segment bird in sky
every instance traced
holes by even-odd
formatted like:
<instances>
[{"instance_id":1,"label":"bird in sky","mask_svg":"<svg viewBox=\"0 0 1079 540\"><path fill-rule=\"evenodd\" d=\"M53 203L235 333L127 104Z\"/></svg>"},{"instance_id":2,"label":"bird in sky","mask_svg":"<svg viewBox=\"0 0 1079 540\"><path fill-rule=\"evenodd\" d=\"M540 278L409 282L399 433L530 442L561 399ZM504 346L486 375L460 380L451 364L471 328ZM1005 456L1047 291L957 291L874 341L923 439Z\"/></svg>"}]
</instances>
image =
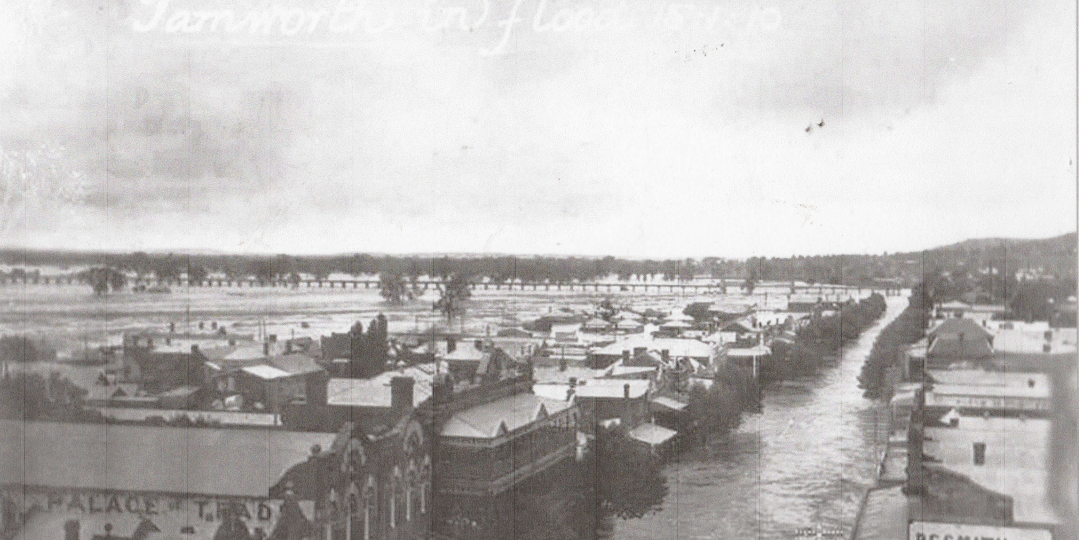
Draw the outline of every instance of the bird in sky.
<instances>
[{"instance_id":1,"label":"bird in sky","mask_svg":"<svg viewBox=\"0 0 1079 540\"><path fill-rule=\"evenodd\" d=\"M823 118L822 118L818 124L817 122L817 126L819 127L823 127L825 124Z\"/></svg>"}]
</instances>

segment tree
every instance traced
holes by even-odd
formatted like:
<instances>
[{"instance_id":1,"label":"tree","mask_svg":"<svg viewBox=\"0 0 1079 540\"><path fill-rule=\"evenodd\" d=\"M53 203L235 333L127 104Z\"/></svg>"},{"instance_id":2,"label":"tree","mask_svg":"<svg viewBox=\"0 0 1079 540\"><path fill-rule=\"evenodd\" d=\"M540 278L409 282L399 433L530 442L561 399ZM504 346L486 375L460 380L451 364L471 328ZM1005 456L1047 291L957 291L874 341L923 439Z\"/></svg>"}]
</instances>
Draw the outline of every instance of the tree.
<instances>
[{"instance_id":1,"label":"tree","mask_svg":"<svg viewBox=\"0 0 1079 540\"><path fill-rule=\"evenodd\" d=\"M114 292L118 292L126 287L127 281L126 275L114 268L104 266L92 268L86 271L85 275L88 282L96 295L103 295L110 291Z\"/></svg>"},{"instance_id":2,"label":"tree","mask_svg":"<svg viewBox=\"0 0 1079 540\"><path fill-rule=\"evenodd\" d=\"M273 261L264 258L260 258L250 262L249 273L252 275L261 283L266 283L272 281L276 275L274 267Z\"/></svg>"},{"instance_id":3,"label":"tree","mask_svg":"<svg viewBox=\"0 0 1079 540\"><path fill-rule=\"evenodd\" d=\"M668 492L666 479L662 473L660 461L629 438L622 425L609 428L598 427L592 451L587 453L583 468L587 471L595 471L595 487L597 504L612 515L622 518L639 518L659 508Z\"/></svg>"},{"instance_id":4,"label":"tree","mask_svg":"<svg viewBox=\"0 0 1079 540\"><path fill-rule=\"evenodd\" d=\"M88 392L54 371L47 378L37 373L19 371L13 375L9 375L0 380L0 418L11 419L93 422L102 420L101 414L96 411L84 409L84 398Z\"/></svg>"},{"instance_id":5,"label":"tree","mask_svg":"<svg viewBox=\"0 0 1079 540\"><path fill-rule=\"evenodd\" d=\"M379 284L380 294L386 301L392 304L401 304L405 299L410 300L414 299L413 292L408 286L402 274L383 272L380 276L380 280Z\"/></svg>"},{"instance_id":6,"label":"tree","mask_svg":"<svg viewBox=\"0 0 1079 540\"><path fill-rule=\"evenodd\" d=\"M179 261L170 253L163 257L159 257L154 264L154 271L157 277L159 283L170 282L178 278L180 274L181 268Z\"/></svg>"},{"instance_id":7,"label":"tree","mask_svg":"<svg viewBox=\"0 0 1079 540\"><path fill-rule=\"evenodd\" d=\"M434 309L441 311L449 320L456 314L463 310L464 304L471 296L471 282L467 276L459 273L454 273L440 286L441 298L434 304Z\"/></svg>"},{"instance_id":8,"label":"tree","mask_svg":"<svg viewBox=\"0 0 1079 540\"><path fill-rule=\"evenodd\" d=\"M756 280L751 277L747 277L744 281L742 287L747 295L752 294L756 286Z\"/></svg>"},{"instance_id":9,"label":"tree","mask_svg":"<svg viewBox=\"0 0 1079 540\"><path fill-rule=\"evenodd\" d=\"M189 284L201 284L206 278L208 274L206 268L200 265L189 265L187 270L188 280Z\"/></svg>"},{"instance_id":10,"label":"tree","mask_svg":"<svg viewBox=\"0 0 1079 540\"><path fill-rule=\"evenodd\" d=\"M0 361L10 362L15 364L26 363L49 360L55 358L55 351L51 350L42 343L38 343L26 336L4 336L0 338Z\"/></svg>"},{"instance_id":11,"label":"tree","mask_svg":"<svg viewBox=\"0 0 1079 540\"><path fill-rule=\"evenodd\" d=\"M689 388L689 401L687 409L696 422L701 438L705 440L724 435L741 424L743 411L756 409L759 396L751 374L745 369L727 365L718 367L710 388L699 382L695 383Z\"/></svg>"}]
</instances>

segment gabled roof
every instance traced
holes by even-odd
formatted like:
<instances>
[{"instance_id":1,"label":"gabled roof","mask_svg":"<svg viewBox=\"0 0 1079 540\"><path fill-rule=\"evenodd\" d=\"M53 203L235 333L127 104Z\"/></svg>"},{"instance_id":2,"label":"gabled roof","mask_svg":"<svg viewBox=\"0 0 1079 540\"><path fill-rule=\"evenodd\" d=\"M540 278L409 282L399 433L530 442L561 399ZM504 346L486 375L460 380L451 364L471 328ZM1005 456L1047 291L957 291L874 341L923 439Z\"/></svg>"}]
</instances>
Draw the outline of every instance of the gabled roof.
<instances>
[{"instance_id":1,"label":"gabled roof","mask_svg":"<svg viewBox=\"0 0 1079 540\"><path fill-rule=\"evenodd\" d=\"M749 348L731 348L726 351L727 357L754 357L771 355L772 351L769 347L762 345L757 345Z\"/></svg>"},{"instance_id":2,"label":"gabled roof","mask_svg":"<svg viewBox=\"0 0 1079 540\"><path fill-rule=\"evenodd\" d=\"M683 320L671 320L660 324L660 328L691 328L692 324Z\"/></svg>"},{"instance_id":3,"label":"gabled roof","mask_svg":"<svg viewBox=\"0 0 1079 540\"><path fill-rule=\"evenodd\" d=\"M625 385L630 387L630 399L638 399L646 395L651 385L650 381L637 379L591 379L577 384L574 388L574 395L579 398L586 399L621 399L625 397ZM570 386L566 384L534 384L534 393L549 399L559 399L564 401Z\"/></svg>"},{"instance_id":4,"label":"gabled roof","mask_svg":"<svg viewBox=\"0 0 1079 540\"><path fill-rule=\"evenodd\" d=\"M990 358L993 354L992 349L987 340L982 338L964 336L963 339L949 335L943 335L934 339L927 351L927 358L936 359L970 360Z\"/></svg>"},{"instance_id":5,"label":"gabled roof","mask_svg":"<svg viewBox=\"0 0 1079 540\"><path fill-rule=\"evenodd\" d=\"M260 365L248 366L241 368L243 372L247 373L263 380L272 380L290 376L290 373L269 365L261 364Z\"/></svg>"},{"instance_id":6,"label":"gabled roof","mask_svg":"<svg viewBox=\"0 0 1079 540\"><path fill-rule=\"evenodd\" d=\"M632 439L654 446L662 444L668 441L677 435L677 432L652 423L644 423L629 431L628 436Z\"/></svg>"},{"instance_id":7,"label":"gabled roof","mask_svg":"<svg viewBox=\"0 0 1079 540\"><path fill-rule=\"evenodd\" d=\"M960 301L953 301L955 300L941 304L940 307L941 309L952 310L966 310L971 308L971 305Z\"/></svg>"},{"instance_id":8,"label":"gabled roof","mask_svg":"<svg viewBox=\"0 0 1079 540\"><path fill-rule=\"evenodd\" d=\"M649 336L633 336L593 350L593 354L605 356L620 356L623 350L632 352L635 348L644 347L648 350L658 352L667 349L672 358L684 357L705 358L711 358L714 354L714 346L699 340L682 338L653 338Z\"/></svg>"},{"instance_id":9,"label":"gabled roof","mask_svg":"<svg viewBox=\"0 0 1079 540\"><path fill-rule=\"evenodd\" d=\"M268 429L183 428L75 423L0 421L0 484L69 489L104 490L266 498L272 485L293 465L306 460L314 443L328 449L334 438L333 433L313 433Z\"/></svg>"},{"instance_id":10,"label":"gabled roof","mask_svg":"<svg viewBox=\"0 0 1079 540\"><path fill-rule=\"evenodd\" d=\"M325 371L313 358L305 354L299 353L292 353L276 356L269 358L268 363L272 366L293 375L300 375L322 371Z\"/></svg>"},{"instance_id":11,"label":"gabled roof","mask_svg":"<svg viewBox=\"0 0 1079 540\"><path fill-rule=\"evenodd\" d=\"M513 395L457 412L444 425L441 436L477 439L494 439L502 435L514 432L547 416L560 413L573 405L565 401L545 398L529 393Z\"/></svg>"},{"instance_id":12,"label":"gabled roof","mask_svg":"<svg viewBox=\"0 0 1079 540\"><path fill-rule=\"evenodd\" d=\"M465 361L472 362L480 362L484 357L484 352L478 349L471 342L459 343L453 352L445 354L443 358L447 361L456 361L461 362Z\"/></svg>"},{"instance_id":13,"label":"gabled roof","mask_svg":"<svg viewBox=\"0 0 1079 540\"><path fill-rule=\"evenodd\" d=\"M927 332L927 336L931 338L943 336L957 336L961 334L967 339L983 338L987 339L993 336L987 329L970 319L960 318L952 318L945 320L938 325Z\"/></svg>"},{"instance_id":14,"label":"gabled roof","mask_svg":"<svg viewBox=\"0 0 1079 540\"><path fill-rule=\"evenodd\" d=\"M413 407L431 397L434 368L434 363L385 372L368 379L330 378L327 384L327 405L338 406L388 408L392 406L392 393L391 382L394 377L400 376L413 378Z\"/></svg>"},{"instance_id":15,"label":"gabled roof","mask_svg":"<svg viewBox=\"0 0 1079 540\"><path fill-rule=\"evenodd\" d=\"M675 412L679 412L683 410L687 407L687 404L679 401L673 398L662 396L657 396L650 400L651 403L659 408L669 410Z\"/></svg>"},{"instance_id":16,"label":"gabled roof","mask_svg":"<svg viewBox=\"0 0 1079 540\"><path fill-rule=\"evenodd\" d=\"M583 324L583 328L596 329L604 329L610 327L610 323L598 318L594 318L587 321Z\"/></svg>"}]
</instances>

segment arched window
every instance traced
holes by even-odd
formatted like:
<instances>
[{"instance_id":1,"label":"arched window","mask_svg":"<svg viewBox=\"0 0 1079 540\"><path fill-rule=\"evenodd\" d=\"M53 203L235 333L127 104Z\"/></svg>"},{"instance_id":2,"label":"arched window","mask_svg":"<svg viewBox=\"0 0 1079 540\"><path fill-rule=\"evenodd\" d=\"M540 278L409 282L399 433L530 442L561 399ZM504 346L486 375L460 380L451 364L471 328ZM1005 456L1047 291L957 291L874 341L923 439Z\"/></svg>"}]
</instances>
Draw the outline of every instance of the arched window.
<instances>
[{"instance_id":1,"label":"arched window","mask_svg":"<svg viewBox=\"0 0 1079 540\"><path fill-rule=\"evenodd\" d=\"M347 536L348 540L355 540L361 538L365 538L366 528L361 518L363 510L361 507L361 495L360 490L355 483L351 483L349 489L347 500Z\"/></svg>"},{"instance_id":2,"label":"arched window","mask_svg":"<svg viewBox=\"0 0 1079 540\"><path fill-rule=\"evenodd\" d=\"M419 477L414 460L410 459L408 465L406 491L406 521L411 521L414 508L418 506L415 502L414 497L418 496L420 491L419 486Z\"/></svg>"},{"instance_id":3,"label":"arched window","mask_svg":"<svg viewBox=\"0 0 1079 540\"><path fill-rule=\"evenodd\" d=\"M429 455L425 455L423 465L420 474L420 514L426 514L427 510L431 485L431 460Z\"/></svg>"},{"instance_id":4,"label":"arched window","mask_svg":"<svg viewBox=\"0 0 1079 540\"><path fill-rule=\"evenodd\" d=\"M371 540L372 536L371 532L375 516L375 505L377 501L376 492L376 485L374 477L368 475L366 485L363 491L363 540Z\"/></svg>"},{"instance_id":5,"label":"arched window","mask_svg":"<svg viewBox=\"0 0 1079 540\"><path fill-rule=\"evenodd\" d=\"M402 488L402 481L400 468L395 466L392 473L391 483L389 496L390 510L390 527L395 528L397 524L398 504L398 498Z\"/></svg>"}]
</instances>

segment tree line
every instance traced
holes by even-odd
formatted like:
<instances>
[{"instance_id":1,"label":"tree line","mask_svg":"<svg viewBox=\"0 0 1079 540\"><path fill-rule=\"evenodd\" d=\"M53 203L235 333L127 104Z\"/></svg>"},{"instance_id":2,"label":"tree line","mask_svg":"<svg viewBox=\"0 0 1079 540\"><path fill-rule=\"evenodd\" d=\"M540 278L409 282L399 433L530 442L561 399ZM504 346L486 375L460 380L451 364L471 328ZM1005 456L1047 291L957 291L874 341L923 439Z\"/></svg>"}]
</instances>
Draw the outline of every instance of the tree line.
<instances>
[{"instance_id":1,"label":"tree line","mask_svg":"<svg viewBox=\"0 0 1079 540\"><path fill-rule=\"evenodd\" d=\"M843 344L856 338L883 315L886 310L886 300L879 294L875 293L859 301L841 305L837 313L825 315L815 315L807 324L796 331L796 336L794 340L776 339L771 343L772 355L770 361L764 363L761 369L760 378L762 383L788 379L815 374L824 363L825 356L838 355Z\"/></svg>"}]
</instances>

